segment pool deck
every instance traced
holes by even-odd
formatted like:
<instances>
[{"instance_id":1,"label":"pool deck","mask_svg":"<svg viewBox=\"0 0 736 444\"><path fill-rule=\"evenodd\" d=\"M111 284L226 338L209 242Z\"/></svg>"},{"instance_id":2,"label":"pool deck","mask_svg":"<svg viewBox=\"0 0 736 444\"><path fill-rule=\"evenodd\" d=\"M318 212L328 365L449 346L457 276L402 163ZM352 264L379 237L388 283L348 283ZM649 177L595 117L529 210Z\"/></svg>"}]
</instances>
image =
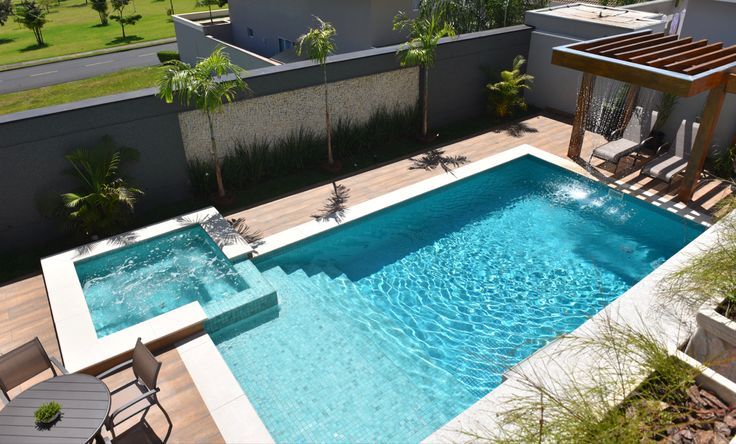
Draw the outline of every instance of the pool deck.
<instances>
[{"instance_id":1,"label":"pool deck","mask_svg":"<svg viewBox=\"0 0 736 444\"><path fill-rule=\"evenodd\" d=\"M161 401L170 414L174 425L169 442L222 442L222 437L204 401L195 386L180 353L185 353L186 343L182 349L171 349L157 354L163 364L161 375ZM7 351L37 335L51 355L59 356L59 349L42 276L38 275L0 287L0 352ZM443 147L446 156L464 155L472 162L523 144L529 144L562 158L566 154L571 128L570 123L555 116L542 114ZM231 218L243 218L251 230L265 237L310 221L331 193L332 185L325 185L227 216ZM668 191L666 185L650 179L641 177L635 172L614 179L611 186L677 212L682 215L707 216L715 204L730 193L728 187L716 181L707 182L696 191L693 202L687 207L676 202L677 181ZM433 170L409 169L415 163L408 158L338 181L350 189L348 207L444 173L440 167ZM148 418L149 424L161 438L166 432L166 426L160 413L152 413ZM592 148L604 143L603 137L588 133L583 150L583 157L587 158ZM607 181L612 175L611 170L599 169L602 178ZM47 375L42 375L22 386L21 390ZM131 442L146 442L137 435ZM629 166L623 164L621 170L627 171Z\"/></svg>"}]
</instances>

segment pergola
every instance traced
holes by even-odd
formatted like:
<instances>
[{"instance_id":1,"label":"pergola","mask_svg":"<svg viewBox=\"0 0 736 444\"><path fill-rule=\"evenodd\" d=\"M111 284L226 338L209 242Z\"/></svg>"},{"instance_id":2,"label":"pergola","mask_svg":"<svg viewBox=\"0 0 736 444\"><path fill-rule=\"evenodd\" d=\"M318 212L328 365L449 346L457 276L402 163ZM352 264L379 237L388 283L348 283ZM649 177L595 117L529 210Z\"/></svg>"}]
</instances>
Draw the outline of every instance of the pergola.
<instances>
[{"instance_id":1,"label":"pergola","mask_svg":"<svg viewBox=\"0 0 736 444\"><path fill-rule=\"evenodd\" d=\"M707 100L701 116L700 125L690 156L683 181L678 193L679 199L689 203L696 188L721 111L726 93L736 93L736 45L725 48L721 42L711 43L704 39L696 40L691 37L682 37L645 30L557 47L553 49L552 63L583 72L568 153L568 157L577 160L580 156L585 130L585 122L594 87L596 75L632 84L626 99L624 120L630 118L640 88L644 87L684 97L689 97L709 90Z\"/></svg>"}]
</instances>

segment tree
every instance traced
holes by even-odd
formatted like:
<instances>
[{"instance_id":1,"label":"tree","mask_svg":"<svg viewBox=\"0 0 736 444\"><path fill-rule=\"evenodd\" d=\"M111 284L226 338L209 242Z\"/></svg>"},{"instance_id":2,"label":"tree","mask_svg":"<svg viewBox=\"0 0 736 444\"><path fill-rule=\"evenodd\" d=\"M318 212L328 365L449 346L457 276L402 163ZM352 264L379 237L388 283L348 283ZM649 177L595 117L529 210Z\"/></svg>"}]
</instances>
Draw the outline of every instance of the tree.
<instances>
[{"instance_id":1,"label":"tree","mask_svg":"<svg viewBox=\"0 0 736 444\"><path fill-rule=\"evenodd\" d=\"M435 13L439 13L439 17L445 22L453 26L457 33L466 33L480 31L519 24L523 24L525 11L542 8L548 6L549 0L423 0L420 4L419 13L420 17L428 17Z\"/></svg>"},{"instance_id":2,"label":"tree","mask_svg":"<svg viewBox=\"0 0 736 444\"><path fill-rule=\"evenodd\" d=\"M138 151L130 148L117 147L109 137L104 137L100 145L92 149L78 148L66 155L66 160L72 165L69 173L79 180L81 186L73 192L62 194L61 197L68 219L74 224L78 231L86 235L107 235L112 234L126 224L132 212L138 196L144 195L142 191L130 186L120 174L119 170L122 163L139 159Z\"/></svg>"},{"instance_id":3,"label":"tree","mask_svg":"<svg viewBox=\"0 0 736 444\"><path fill-rule=\"evenodd\" d=\"M208 7L210 23L214 23L212 12L212 6L222 7L228 3L228 0L197 0L195 4L199 7L205 6ZM171 7L173 11L173 3Z\"/></svg>"},{"instance_id":4,"label":"tree","mask_svg":"<svg viewBox=\"0 0 736 444\"><path fill-rule=\"evenodd\" d=\"M211 144L211 154L214 165L219 197L224 197L225 193L213 125L212 114L221 110L223 105L223 101L231 102L239 91L247 90L248 86L243 79L244 69L232 63L228 55L224 52L222 47L217 47L211 55L192 66L178 60L171 60L164 64L165 69L159 81L159 96L168 103L172 103L176 95L181 104L187 106L193 104L206 115L209 127ZM231 75L234 79L225 81L221 77Z\"/></svg>"},{"instance_id":5,"label":"tree","mask_svg":"<svg viewBox=\"0 0 736 444\"><path fill-rule=\"evenodd\" d=\"M307 33L299 37L296 50L298 55L306 54L308 58L320 64L322 68L324 91L326 134L327 138L328 162L329 166L334 164L334 159L332 145L332 130L330 118L328 84L326 62L327 57L335 51L336 47L334 41L336 30L330 23L323 21L320 17L315 17L319 24L319 28L310 28Z\"/></svg>"},{"instance_id":6,"label":"tree","mask_svg":"<svg viewBox=\"0 0 736 444\"><path fill-rule=\"evenodd\" d=\"M4 26L7 20L12 13L12 0L0 0L0 26Z\"/></svg>"},{"instance_id":7,"label":"tree","mask_svg":"<svg viewBox=\"0 0 736 444\"><path fill-rule=\"evenodd\" d=\"M46 12L41 5L34 0L22 0L16 7L15 16L16 14L16 21L27 28L33 31L38 46L42 46L45 44L43 38L42 29L46 22Z\"/></svg>"},{"instance_id":8,"label":"tree","mask_svg":"<svg viewBox=\"0 0 736 444\"><path fill-rule=\"evenodd\" d=\"M526 62L523 56L519 55L515 57L511 70L502 70L500 76L500 81L494 83L490 83L486 86L489 92L489 104L494 112L498 117L505 118L510 116L518 110L523 110L527 108L522 94L524 89L530 89L533 81L534 77L521 71L522 67Z\"/></svg>"},{"instance_id":9,"label":"tree","mask_svg":"<svg viewBox=\"0 0 736 444\"><path fill-rule=\"evenodd\" d=\"M91 8L97 12L98 12L100 20L100 24L104 26L108 25L108 5L107 0L92 0Z\"/></svg>"},{"instance_id":10,"label":"tree","mask_svg":"<svg viewBox=\"0 0 736 444\"><path fill-rule=\"evenodd\" d=\"M422 127L421 134L423 138L428 138L429 114L429 69L434 64L437 46L441 38L455 36L455 30L451 24L442 20L438 10L433 10L429 16L421 16L415 19L409 18L404 12L400 12L394 19L394 30L407 30L409 39L405 44L400 46L397 52L401 60L401 66L420 66L422 74Z\"/></svg>"},{"instance_id":11,"label":"tree","mask_svg":"<svg viewBox=\"0 0 736 444\"><path fill-rule=\"evenodd\" d=\"M121 26L122 34L122 39L126 38L125 29L125 25L135 25L143 16L139 14L128 15L124 15L124 9L129 5L131 0L111 0L111 4L112 8L117 14L110 15L109 18L118 22Z\"/></svg>"}]
</instances>

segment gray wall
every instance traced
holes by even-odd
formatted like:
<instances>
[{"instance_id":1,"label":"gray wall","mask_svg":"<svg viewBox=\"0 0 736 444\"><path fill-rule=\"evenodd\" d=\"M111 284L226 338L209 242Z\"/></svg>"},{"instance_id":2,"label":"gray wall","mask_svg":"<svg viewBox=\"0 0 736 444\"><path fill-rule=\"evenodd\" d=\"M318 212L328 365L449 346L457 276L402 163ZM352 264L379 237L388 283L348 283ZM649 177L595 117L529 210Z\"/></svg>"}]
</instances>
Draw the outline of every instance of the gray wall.
<instances>
[{"instance_id":1,"label":"gray wall","mask_svg":"<svg viewBox=\"0 0 736 444\"><path fill-rule=\"evenodd\" d=\"M0 187L3 191L0 200L0 249L37 245L58 234L54 224L40 216L36 201L46 195L52 196L71 191L77 186L75 180L61 173L69 166L63 156L74 148L95 146L104 135L110 135L118 144L135 148L140 151L140 160L126 169L132 182L143 189L147 195L140 202L139 209L143 211L163 203L173 203L188 197L189 190L176 107L163 104L160 100L152 96L153 90L138 92L3 116L0 116L0 164L2 168Z\"/></svg>"},{"instance_id":2,"label":"gray wall","mask_svg":"<svg viewBox=\"0 0 736 444\"><path fill-rule=\"evenodd\" d=\"M203 25L187 20L187 16L200 15L196 14L185 14L181 17L174 17L174 24L181 61L194 65L200 59L208 56L216 47L223 47L225 52L229 55L232 61L247 70L251 70L278 64L266 58L249 52L232 45L232 29L230 23L223 23L212 25Z\"/></svg>"},{"instance_id":3,"label":"gray wall","mask_svg":"<svg viewBox=\"0 0 736 444\"><path fill-rule=\"evenodd\" d=\"M57 194L68 191L75 184L60 173L68 166L62 156L78 146L93 146L103 135L111 135L116 142L139 149L142 159L130 169L131 180L148 193L140 202L140 211L188 198L189 189L181 133L177 116L181 110L175 105L167 105L154 96L154 88L47 108L0 116L0 187L3 191L0 204L0 249L22 246L36 246L59 234L50 222L42 218L35 203L38 196L46 193ZM526 55L531 29L524 25L442 40L435 67L431 70L431 119L433 125L440 125L480 115L486 109L484 85L488 82L487 70L497 71L509 67L516 54ZM253 92L240 100L318 85L322 82L320 67L309 61L252 70L247 80ZM330 79L336 81L399 69L395 46L331 56L328 68Z\"/></svg>"},{"instance_id":4,"label":"gray wall","mask_svg":"<svg viewBox=\"0 0 736 444\"><path fill-rule=\"evenodd\" d=\"M233 26L233 42L243 48L268 57L275 55L279 51L278 38L280 37L294 42L311 27L315 26L314 16L318 16L334 25L337 31L336 42L337 52L343 53L367 49L376 46L398 43L401 39L401 35L391 30L392 19L399 10L410 10L412 0L282 0L277 2L271 1L233 0L229 4L230 15ZM253 29L254 37L248 37L247 28Z\"/></svg>"}]
</instances>

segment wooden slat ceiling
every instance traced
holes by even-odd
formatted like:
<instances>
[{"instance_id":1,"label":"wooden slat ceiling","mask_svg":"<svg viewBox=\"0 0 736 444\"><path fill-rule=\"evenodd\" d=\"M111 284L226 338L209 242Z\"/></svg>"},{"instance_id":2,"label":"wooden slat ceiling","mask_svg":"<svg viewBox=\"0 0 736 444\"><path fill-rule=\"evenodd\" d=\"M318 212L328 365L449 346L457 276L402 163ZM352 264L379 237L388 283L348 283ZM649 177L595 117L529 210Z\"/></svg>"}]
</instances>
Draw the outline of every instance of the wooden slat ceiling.
<instances>
[{"instance_id":1,"label":"wooden slat ceiling","mask_svg":"<svg viewBox=\"0 0 736 444\"><path fill-rule=\"evenodd\" d=\"M710 89L728 80L728 70L736 70L736 45L724 47L722 42L709 43L706 39L695 40L691 37L682 37L646 30L554 48L552 63L567 67L683 96L691 96Z\"/></svg>"}]
</instances>

